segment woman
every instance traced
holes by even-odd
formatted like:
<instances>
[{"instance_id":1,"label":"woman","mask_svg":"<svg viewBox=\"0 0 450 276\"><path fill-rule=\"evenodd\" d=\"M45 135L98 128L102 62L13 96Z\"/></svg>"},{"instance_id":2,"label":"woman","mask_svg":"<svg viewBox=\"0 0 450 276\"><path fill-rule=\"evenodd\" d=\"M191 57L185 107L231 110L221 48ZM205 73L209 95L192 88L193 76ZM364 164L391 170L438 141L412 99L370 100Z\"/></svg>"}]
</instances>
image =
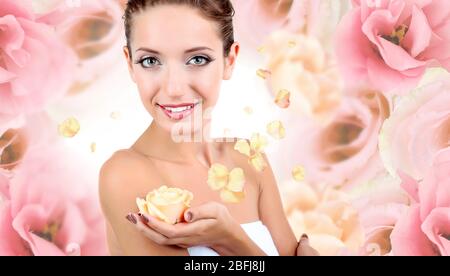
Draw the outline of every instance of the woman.
<instances>
[{"instance_id":1,"label":"woman","mask_svg":"<svg viewBox=\"0 0 450 276\"><path fill-rule=\"evenodd\" d=\"M108 241L113 255L186 255L190 254L251 255L303 255L316 253L308 244L306 235L298 243L284 215L278 190L270 166L260 173L250 166L247 157L234 150L234 142L216 142L203 135L203 127L209 123L207 116L197 116L208 112L217 102L222 80L230 80L239 51L239 44L234 42L232 19L234 11L230 1L202 0L129 0L125 14L127 45L124 49L131 77L137 85L143 104L152 117L154 121L130 149L117 151L103 166L100 175L100 198L107 221ZM171 225L149 216L137 214L136 197L143 197L146 193L164 185L190 190L194 194L193 207L184 213L185 223ZM228 167L239 167L245 171L245 198L239 203L230 204L221 202L218 193L210 189L206 183L209 169L213 163L224 164ZM173 135L183 129L183 141Z\"/></svg>"}]
</instances>

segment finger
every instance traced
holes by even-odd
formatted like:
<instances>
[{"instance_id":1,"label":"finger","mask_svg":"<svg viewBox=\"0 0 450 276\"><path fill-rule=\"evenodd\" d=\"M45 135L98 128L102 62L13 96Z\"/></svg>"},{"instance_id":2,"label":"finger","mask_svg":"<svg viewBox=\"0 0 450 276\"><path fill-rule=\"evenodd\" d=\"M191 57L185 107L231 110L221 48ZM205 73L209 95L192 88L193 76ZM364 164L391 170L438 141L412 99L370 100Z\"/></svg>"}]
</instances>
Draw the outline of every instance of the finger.
<instances>
[{"instance_id":1,"label":"finger","mask_svg":"<svg viewBox=\"0 0 450 276\"><path fill-rule=\"evenodd\" d=\"M210 203L202 204L202 205L190 208L184 213L185 220L188 222L192 222L203 219L217 219L221 212L223 212L226 207L221 204L214 202L208 202Z\"/></svg>"},{"instance_id":2,"label":"finger","mask_svg":"<svg viewBox=\"0 0 450 276\"><path fill-rule=\"evenodd\" d=\"M309 246L300 246L297 250L297 256L320 256L320 255L317 250L316 250Z\"/></svg>"},{"instance_id":3,"label":"finger","mask_svg":"<svg viewBox=\"0 0 450 276\"><path fill-rule=\"evenodd\" d=\"M164 245L167 244L167 237L164 236L150 228L135 214L129 214L127 215L127 219L134 225L137 230L143 234L148 238L154 242L160 245Z\"/></svg>"},{"instance_id":4,"label":"finger","mask_svg":"<svg viewBox=\"0 0 450 276\"><path fill-rule=\"evenodd\" d=\"M180 223L173 225L162 221L153 217L149 216L145 214L139 214L142 220L148 227L157 232L170 239L179 238L189 236L193 234L197 231L195 227L187 227L187 223Z\"/></svg>"},{"instance_id":5,"label":"finger","mask_svg":"<svg viewBox=\"0 0 450 276\"><path fill-rule=\"evenodd\" d=\"M310 246L308 236L305 234L304 233L300 239L299 244L297 250L297 255L300 256L320 256L320 255L317 250L316 250Z\"/></svg>"},{"instance_id":6,"label":"finger","mask_svg":"<svg viewBox=\"0 0 450 276\"><path fill-rule=\"evenodd\" d=\"M307 234L302 234L302 235L299 242L300 245L309 245L309 236L308 238Z\"/></svg>"}]
</instances>

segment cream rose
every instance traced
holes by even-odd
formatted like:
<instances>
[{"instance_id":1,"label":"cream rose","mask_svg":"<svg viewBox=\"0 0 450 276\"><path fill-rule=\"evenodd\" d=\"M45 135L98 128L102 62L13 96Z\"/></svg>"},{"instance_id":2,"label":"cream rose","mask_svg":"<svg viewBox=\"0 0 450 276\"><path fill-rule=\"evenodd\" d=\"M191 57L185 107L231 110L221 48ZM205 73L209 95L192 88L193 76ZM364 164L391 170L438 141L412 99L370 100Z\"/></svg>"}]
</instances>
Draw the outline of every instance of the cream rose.
<instances>
[{"instance_id":1,"label":"cream rose","mask_svg":"<svg viewBox=\"0 0 450 276\"><path fill-rule=\"evenodd\" d=\"M408 95L401 98L397 103L394 112L384 123L381 130L379 143L381 156L384 164L387 169L392 175L396 175L399 170L417 180L422 180L432 164L434 156L439 150L446 148L450 146L450 75L446 72L431 72L425 76L427 80L424 85L414 90Z\"/></svg>"},{"instance_id":2,"label":"cream rose","mask_svg":"<svg viewBox=\"0 0 450 276\"><path fill-rule=\"evenodd\" d=\"M140 213L141 213L155 217L169 224L175 224L184 220L183 219L184 211L190 207L190 203L193 198L193 194L189 191L176 188L170 188L164 185L159 188L148 193L145 199L137 198L136 201Z\"/></svg>"},{"instance_id":3,"label":"cream rose","mask_svg":"<svg viewBox=\"0 0 450 276\"><path fill-rule=\"evenodd\" d=\"M352 205L348 195L332 188L328 188L321 192L315 191L308 183L300 184L296 182L290 181L281 186L282 197L286 215L297 239L304 233L308 234L311 246L317 250L322 256L337 255L346 250L355 251L361 247L364 242L364 232L362 228L357 210Z\"/></svg>"},{"instance_id":4,"label":"cream rose","mask_svg":"<svg viewBox=\"0 0 450 276\"><path fill-rule=\"evenodd\" d=\"M294 34L281 31L273 33L265 44L265 54L267 58L267 64L266 69L270 71L271 75L269 81L269 85L273 95L283 90L288 90L291 94L290 101L291 105L290 108L293 113L306 115L318 119L319 121L326 122L332 117L334 110L339 106L341 99L343 87L333 60L327 54L320 41L313 37L300 34Z\"/></svg>"}]
</instances>

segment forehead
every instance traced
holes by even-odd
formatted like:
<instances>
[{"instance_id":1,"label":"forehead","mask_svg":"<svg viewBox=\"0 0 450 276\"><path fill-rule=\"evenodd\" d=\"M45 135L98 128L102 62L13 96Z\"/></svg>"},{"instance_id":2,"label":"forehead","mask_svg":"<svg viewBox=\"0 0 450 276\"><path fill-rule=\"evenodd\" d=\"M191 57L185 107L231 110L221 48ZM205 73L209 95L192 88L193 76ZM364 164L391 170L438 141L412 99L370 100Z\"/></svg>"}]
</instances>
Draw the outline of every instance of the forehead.
<instances>
[{"instance_id":1,"label":"forehead","mask_svg":"<svg viewBox=\"0 0 450 276\"><path fill-rule=\"evenodd\" d=\"M168 50L184 50L190 48L202 46L213 48L222 48L222 42L219 36L217 23L202 16L200 11L194 8L183 5L158 5L160 6L150 7L140 13L136 14L133 19L132 39L131 43L136 47L150 47L160 51Z\"/></svg>"}]
</instances>

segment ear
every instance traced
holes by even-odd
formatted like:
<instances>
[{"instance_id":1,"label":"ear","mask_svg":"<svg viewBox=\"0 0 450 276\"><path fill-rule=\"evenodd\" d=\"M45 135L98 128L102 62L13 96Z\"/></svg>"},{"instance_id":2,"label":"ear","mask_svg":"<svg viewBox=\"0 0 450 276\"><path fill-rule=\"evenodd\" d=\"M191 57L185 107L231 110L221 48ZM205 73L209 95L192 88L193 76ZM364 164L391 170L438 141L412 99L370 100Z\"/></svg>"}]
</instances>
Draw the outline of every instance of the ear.
<instances>
[{"instance_id":1,"label":"ear","mask_svg":"<svg viewBox=\"0 0 450 276\"><path fill-rule=\"evenodd\" d=\"M225 80L229 80L231 77L234 70L234 69L238 55L239 54L240 46L238 42L234 42L230 49L229 55L226 57L225 58L225 65L223 79Z\"/></svg>"},{"instance_id":2,"label":"ear","mask_svg":"<svg viewBox=\"0 0 450 276\"><path fill-rule=\"evenodd\" d=\"M135 79L133 65L133 63L131 55L127 46L124 46L123 48L123 52L126 59L127 60L128 68L130 75L134 83L135 81L136 83Z\"/></svg>"}]
</instances>

